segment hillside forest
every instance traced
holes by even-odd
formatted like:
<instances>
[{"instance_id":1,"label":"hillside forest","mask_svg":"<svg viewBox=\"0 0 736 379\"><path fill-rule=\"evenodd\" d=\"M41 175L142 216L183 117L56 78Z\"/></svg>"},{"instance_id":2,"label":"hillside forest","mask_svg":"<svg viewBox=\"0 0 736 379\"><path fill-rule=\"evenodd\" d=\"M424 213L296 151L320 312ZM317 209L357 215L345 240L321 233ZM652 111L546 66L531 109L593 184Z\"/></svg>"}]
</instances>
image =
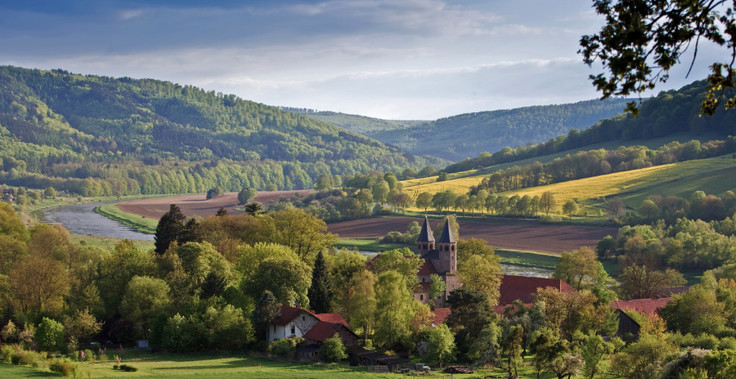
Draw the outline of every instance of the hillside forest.
<instances>
[{"instance_id":1,"label":"hillside forest","mask_svg":"<svg viewBox=\"0 0 736 379\"><path fill-rule=\"evenodd\" d=\"M9 185L36 188L52 187L86 196L114 196L146 194L201 193L218 186L228 191L238 191L246 187L261 189L311 189L321 173L338 177L373 170L398 172L407 168L419 169L432 165L442 165L444 160L410 155L371 139L319 121L212 91L155 80L76 75L62 70L45 71L6 66L0 68L0 181Z\"/></svg>"}]
</instances>

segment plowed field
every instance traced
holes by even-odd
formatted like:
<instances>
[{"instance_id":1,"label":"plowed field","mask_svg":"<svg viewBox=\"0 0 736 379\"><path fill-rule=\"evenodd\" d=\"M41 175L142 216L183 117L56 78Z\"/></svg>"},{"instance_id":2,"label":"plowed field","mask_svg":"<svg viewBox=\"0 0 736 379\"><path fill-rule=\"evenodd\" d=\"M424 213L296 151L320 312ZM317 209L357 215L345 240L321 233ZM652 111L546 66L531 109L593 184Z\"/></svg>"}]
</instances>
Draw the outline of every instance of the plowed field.
<instances>
[{"instance_id":1,"label":"plowed field","mask_svg":"<svg viewBox=\"0 0 736 379\"><path fill-rule=\"evenodd\" d=\"M491 246L502 249L558 254L585 246L595 247L598 241L607 235L616 236L617 229L613 228L557 225L547 225L534 222L523 222L512 220L507 222L490 224L470 222L460 222L460 235L461 239L476 238L483 239ZM407 217L383 217L340 222L327 225L329 231L342 237L355 238L374 238L381 237L391 231L405 232L409 223L413 221L421 221L420 219ZM437 220L429 220L433 226L442 221ZM436 240L441 236L435 235Z\"/></svg>"}]
</instances>

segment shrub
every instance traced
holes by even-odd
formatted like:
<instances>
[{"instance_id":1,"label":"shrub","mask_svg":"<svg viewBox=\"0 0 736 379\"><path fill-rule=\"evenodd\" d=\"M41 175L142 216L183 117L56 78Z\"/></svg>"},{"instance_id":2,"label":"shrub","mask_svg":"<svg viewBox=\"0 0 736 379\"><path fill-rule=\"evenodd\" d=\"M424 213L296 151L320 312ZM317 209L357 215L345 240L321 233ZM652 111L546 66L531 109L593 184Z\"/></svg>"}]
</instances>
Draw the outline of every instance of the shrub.
<instances>
[{"instance_id":1,"label":"shrub","mask_svg":"<svg viewBox=\"0 0 736 379\"><path fill-rule=\"evenodd\" d=\"M345 348L338 334L336 332L331 338L327 338L324 342L320 350L319 354L321 359L328 361L339 361L343 359L347 358Z\"/></svg>"},{"instance_id":2,"label":"shrub","mask_svg":"<svg viewBox=\"0 0 736 379\"><path fill-rule=\"evenodd\" d=\"M2 345L0 348L0 357L2 358L2 362L3 362L7 364L11 364L12 363L11 358L16 352L20 347L17 345Z\"/></svg>"},{"instance_id":3,"label":"shrub","mask_svg":"<svg viewBox=\"0 0 736 379\"><path fill-rule=\"evenodd\" d=\"M271 354L282 357L289 357L293 355L295 351L297 346L303 342L303 338L299 337L293 337L275 340L269 345L268 349Z\"/></svg>"},{"instance_id":4,"label":"shrub","mask_svg":"<svg viewBox=\"0 0 736 379\"><path fill-rule=\"evenodd\" d=\"M39 353L34 351L23 350L19 348L13 352L10 357L11 363L15 365L20 365L36 367L40 367L44 365L45 358Z\"/></svg>"},{"instance_id":5,"label":"shrub","mask_svg":"<svg viewBox=\"0 0 736 379\"><path fill-rule=\"evenodd\" d=\"M721 339L718 345L718 349L721 350L736 350L736 338L732 337L725 337Z\"/></svg>"},{"instance_id":6,"label":"shrub","mask_svg":"<svg viewBox=\"0 0 736 379\"><path fill-rule=\"evenodd\" d=\"M58 360L54 360L49 367L51 371L66 377L72 376L77 377L79 373L79 369L77 364L70 361L66 359L62 359Z\"/></svg>"},{"instance_id":7,"label":"shrub","mask_svg":"<svg viewBox=\"0 0 736 379\"><path fill-rule=\"evenodd\" d=\"M41 323L35 333L35 339L39 346L39 349L50 351L59 351L63 347L64 341L64 328L62 324L52 319L44 317Z\"/></svg>"}]
</instances>

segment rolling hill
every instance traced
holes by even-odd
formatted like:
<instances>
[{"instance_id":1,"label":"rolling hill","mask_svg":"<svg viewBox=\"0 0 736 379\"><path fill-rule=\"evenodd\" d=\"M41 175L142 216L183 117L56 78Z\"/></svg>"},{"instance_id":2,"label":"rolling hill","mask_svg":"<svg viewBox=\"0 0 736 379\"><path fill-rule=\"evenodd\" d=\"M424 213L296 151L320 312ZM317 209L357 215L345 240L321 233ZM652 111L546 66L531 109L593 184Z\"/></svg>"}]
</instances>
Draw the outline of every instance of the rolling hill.
<instances>
[{"instance_id":1,"label":"rolling hill","mask_svg":"<svg viewBox=\"0 0 736 379\"><path fill-rule=\"evenodd\" d=\"M435 158L414 156L377 141L330 124L224 94L205 91L196 87L149 79L115 78L74 74L61 70L45 71L6 66L0 68L0 183L37 188L52 186L85 195L111 195L203 192L218 185L227 191L237 191L244 187L263 189L309 189L319 174L348 175L374 170L398 172L408 167L419 168L432 164L440 166L446 162Z\"/></svg>"}]
</instances>

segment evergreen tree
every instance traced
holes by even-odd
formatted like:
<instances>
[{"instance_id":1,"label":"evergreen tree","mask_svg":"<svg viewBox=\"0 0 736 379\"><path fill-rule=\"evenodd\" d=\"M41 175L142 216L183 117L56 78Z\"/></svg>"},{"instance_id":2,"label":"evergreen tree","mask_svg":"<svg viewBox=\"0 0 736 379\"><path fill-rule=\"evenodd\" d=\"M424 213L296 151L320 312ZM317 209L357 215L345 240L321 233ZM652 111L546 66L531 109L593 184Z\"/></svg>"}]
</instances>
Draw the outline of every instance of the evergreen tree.
<instances>
[{"instance_id":1,"label":"evergreen tree","mask_svg":"<svg viewBox=\"0 0 736 379\"><path fill-rule=\"evenodd\" d=\"M330 313L333 295L329 281L327 266L322 252L320 251L317 256L315 262L312 275L312 281L308 293L308 297L310 301L311 308L317 313Z\"/></svg>"},{"instance_id":2,"label":"evergreen tree","mask_svg":"<svg viewBox=\"0 0 736 379\"><path fill-rule=\"evenodd\" d=\"M161 217L157 226L155 236L155 250L157 254L163 254L172 242L177 241L180 237L184 229L184 225L185 217L179 207L174 204L170 204L170 210Z\"/></svg>"},{"instance_id":3,"label":"evergreen tree","mask_svg":"<svg viewBox=\"0 0 736 379\"><path fill-rule=\"evenodd\" d=\"M271 291L265 290L261 295L256 305L255 311L253 313L253 322L256 329L256 332L259 337L264 340L267 338L267 331L268 326L276 321L280 316L280 307Z\"/></svg>"}]
</instances>

